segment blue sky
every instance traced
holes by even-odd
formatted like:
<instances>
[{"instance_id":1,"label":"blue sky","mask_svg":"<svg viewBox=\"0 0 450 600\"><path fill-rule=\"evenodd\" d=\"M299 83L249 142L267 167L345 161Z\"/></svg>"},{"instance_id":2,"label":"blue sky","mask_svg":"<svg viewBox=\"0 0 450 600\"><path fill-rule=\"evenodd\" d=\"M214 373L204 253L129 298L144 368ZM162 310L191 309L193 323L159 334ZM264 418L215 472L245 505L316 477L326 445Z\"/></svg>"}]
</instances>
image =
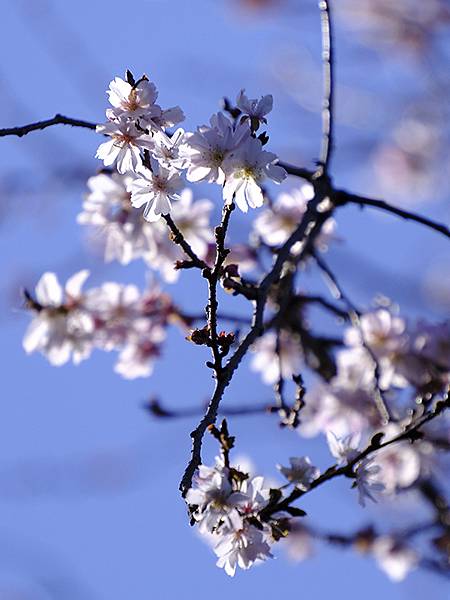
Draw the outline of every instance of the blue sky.
<instances>
[{"instance_id":1,"label":"blue sky","mask_svg":"<svg viewBox=\"0 0 450 600\"><path fill-rule=\"evenodd\" d=\"M436 600L447 598L443 581L418 571L401 584L392 585L371 560L351 553L321 546L314 558L301 564L289 563L279 551L276 560L230 579L214 566L214 555L189 526L176 488L190 450L188 435L195 421L153 422L142 409L143 401L155 394L172 406L202 404L213 386L199 351L174 330L153 376L147 380L124 381L112 372L113 356L98 353L78 367L51 368L41 356L26 356L20 344L29 318L20 308L20 286L32 286L44 270L56 271L62 280L81 268L90 268L92 285L111 279L145 286L144 264L106 265L90 251L75 219L80 208L85 179L100 166L93 157L99 139L91 132L63 127L0 142L1 164L0 256L2 272L1 350L4 393L0 405L0 599L16 586L27 600L78 600L175 599L229 598L232 593L252 594L263 599L286 593L324 598L422 598L426 592ZM289 55L319 65L320 47L319 23L314 1L299 2L301 9L286 13L244 14L234 3L220 0L133 0L126 4L117 0L69 3L1 0L3 23L0 89L1 126L10 126L50 117L56 112L93 121L103 120L108 82L128 68L137 74L145 71L157 84L163 106L180 104L187 114L186 129L207 121L223 95L234 97L243 86L252 97L271 92L275 100L270 128L272 148L286 159L310 168L320 148L320 114L300 106L280 82L280 70ZM417 226L349 207L338 215L340 241L330 259L355 301L368 304L375 293L384 292L400 302L408 314L442 316L446 308L431 302L424 292L420 274L445 261L446 242ZM280 430L269 415L231 420L230 425L238 440L238 454L250 454L261 473L274 474L274 465L292 455L310 454L322 468L330 460L320 440L302 440L297 434ZM337 28L338 73L345 85L381 98L394 92L401 65L362 48L356 57L344 29ZM337 128L336 183L368 194L367 147L377 143L385 114L376 110L365 129L346 124L345 105ZM345 480L309 496L305 506L313 521L326 528L350 530L386 512L384 506L362 511ZM228 405L267 401L271 392L245 367L229 388ZM187 308L199 310L205 295L188 273L174 292ZM436 189L428 200L414 207L432 217L448 222L448 203ZM407 498L385 518L399 524L417 509ZM220 208L216 190L204 185L199 192L217 201L217 214ZM235 226L235 236L247 228L250 217L242 216ZM320 102L318 82L311 76L309 93ZM338 91L337 100L345 104L345 90ZM365 148L351 143L363 137Z\"/></svg>"}]
</instances>

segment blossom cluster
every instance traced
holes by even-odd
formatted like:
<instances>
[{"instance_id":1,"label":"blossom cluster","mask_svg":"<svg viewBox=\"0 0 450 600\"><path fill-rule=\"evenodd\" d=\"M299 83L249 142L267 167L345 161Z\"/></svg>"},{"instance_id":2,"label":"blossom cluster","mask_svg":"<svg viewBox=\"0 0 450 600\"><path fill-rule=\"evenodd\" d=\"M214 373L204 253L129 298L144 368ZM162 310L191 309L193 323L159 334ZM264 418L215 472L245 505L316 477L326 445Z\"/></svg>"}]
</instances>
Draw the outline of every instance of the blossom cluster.
<instances>
[{"instance_id":1,"label":"blossom cluster","mask_svg":"<svg viewBox=\"0 0 450 600\"><path fill-rule=\"evenodd\" d=\"M108 121L96 128L98 132L111 138L99 146L96 156L101 159L106 167L115 167L120 174L128 174L127 190L131 193L131 204L137 208L143 207L144 218L150 222L158 221L161 216L171 212L173 202L179 199L181 190L185 187L184 176L191 182L206 181L222 185L224 202L235 202L242 211L261 206L264 200L262 185L267 179L279 183L287 176L285 171L279 164L276 155L263 149L268 137L264 134L257 137L256 133L261 123L267 122L265 116L272 108L272 96L265 96L260 100L250 100L242 90L237 99L240 118L232 120L223 111L213 115L209 124L198 127L196 132L186 132L180 128L171 135L166 130L185 119L180 107L163 110L156 102L158 95L155 85L144 75L138 81L127 71L127 81L117 77L110 84L108 95L112 107L106 110Z\"/></svg>"},{"instance_id":2,"label":"blossom cluster","mask_svg":"<svg viewBox=\"0 0 450 600\"><path fill-rule=\"evenodd\" d=\"M90 273L84 269L68 279L63 289L54 273L48 272L43 274L36 286L34 297L27 293L29 307L35 314L22 343L27 354L38 351L45 355L52 365L60 366L72 359L75 364L89 357L93 349L98 348L106 351L117 350L119 354L114 370L126 379L147 376L152 372L155 359L159 356L169 320L174 311L170 298L154 284L142 293L133 285L126 285L110 282L83 292L82 287Z\"/></svg>"},{"instance_id":3,"label":"blossom cluster","mask_svg":"<svg viewBox=\"0 0 450 600\"><path fill-rule=\"evenodd\" d=\"M223 457L217 457L213 468L201 464L185 499L190 506L192 516L202 534L212 543L218 559L216 565L224 569L228 575L234 576L237 566L243 569L248 569L254 564L272 557L271 545L288 535L293 513L279 511L264 518L262 511L269 508L275 498L279 501L283 496L280 488L265 487L264 478L260 476L251 477L246 473L226 465ZM311 464L308 457L291 459L291 468L279 467L291 484L295 484L301 489L306 490L319 473ZM299 515L305 513L298 511Z\"/></svg>"},{"instance_id":4,"label":"blossom cluster","mask_svg":"<svg viewBox=\"0 0 450 600\"><path fill-rule=\"evenodd\" d=\"M285 483L268 487L262 478L230 466L227 446L213 467L200 465L185 496L200 533L213 543L218 565L233 577L237 567L245 569L272 556L273 543L285 539L292 554L303 558L309 554L314 531L297 519L305 513L290 504L339 470L349 477L362 505L409 489L436 470L439 459L432 439L448 439L448 427L436 432L430 424L412 444L401 437L420 403L427 408L450 386L450 322L431 324L424 321L408 322L388 303L361 314L322 302L323 307L353 322L341 338L315 337L304 309L307 296L297 291L297 270L308 259L317 259L335 239L336 225L327 199L316 209L328 204L320 232L309 247L308 233L289 249L289 259L268 293L264 324L252 347L252 368L260 372L264 382L275 387L280 417L284 409L283 382L292 380L296 386L306 365L321 381L297 397L296 419L281 424L296 427L305 438L323 434L335 464L322 474L307 456L291 457L288 466L277 465ZM164 109L157 103L158 91L146 75L136 81L129 71L125 80L117 77L109 84L107 122L97 127L98 133L111 138L100 145L96 155L106 167L90 179L78 222L89 227L103 240L105 260L127 264L140 258L167 283L175 283L182 269L199 266L208 282L221 283L225 291L258 300L258 282L244 279L242 273L264 271L264 255L273 258L302 222L315 192L311 183L273 197L265 184L282 182L287 176L276 155L266 150L267 133L261 131L273 106L272 95L250 100L242 89L233 108L228 105L195 131L169 130L185 118L179 106ZM135 286L110 282L83 291L89 272L84 269L70 278L63 288L54 273L44 273L32 294L24 293L33 317L23 342L26 353L42 352L53 366L72 361L76 364L89 357L94 348L119 352L114 371L128 379L150 376L171 322L188 323L166 293L152 280L143 293ZM243 212L264 206L252 223L248 243L219 245L223 224L214 230L209 223L215 205L208 199L196 199L187 184L201 181L220 185L224 205L236 204ZM351 541L364 546L393 580L401 580L419 561L418 555L395 535L370 535ZM210 322L186 338L196 344L214 346ZM234 342L245 339L235 330L224 337ZM388 443L370 448L376 434ZM226 357L230 344L216 353L221 360ZM216 378L226 370L213 365ZM217 302L215 289L209 302Z\"/></svg>"},{"instance_id":5,"label":"blossom cluster","mask_svg":"<svg viewBox=\"0 0 450 600\"><path fill-rule=\"evenodd\" d=\"M317 534L311 526L300 521L298 517L304 517L306 513L297 507L289 506L283 510L276 510L276 504L286 500L285 490L291 486L306 493L321 473L312 463L308 457L291 457L289 467L277 466L281 473L287 479L288 484L267 486L262 476L253 476L239 468L226 466L223 456L216 458L214 466L200 465L186 498L192 517L205 541L211 545L217 557L217 566L224 569L229 576L234 576L238 567L245 570L273 556L273 545L281 541L289 556L295 560L303 560L311 556ZM347 541L361 552L371 554L381 568L392 581L400 581L419 564L419 555L398 534L375 534L374 530L363 531ZM350 458L347 442L342 443L335 438L330 445L335 455L340 457L339 465L344 460L343 453L347 452L346 459Z\"/></svg>"},{"instance_id":6,"label":"blossom cluster","mask_svg":"<svg viewBox=\"0 0 450 600\"><path fill-rule=\"evenodd\" d=\"M161 220L150 224L131 204L131 195L126 188L133 179L128 175L104 172L89 178L88 183L89 192L85 197L82 211L78 216L78 222L91 227L104 244L104 255L107 262L116 260L125 266L135 259L143 259L148 267L159 272L165 282L174 283L177 279L180 273L175 267L176 263L185 257L180 247L172 242L168 228ZM213 206L211 201L204 199L194 201L191 189L185 187L180 193L178 201L173 205L171 214L183 236L200 258L207 258L213 239L213 233L209 225L209 217Z\"/></svg>"},{"instance_id":7,"label":"blossom cluster","mask_svg":"<svg viewBox=\"0 0 450 600\"><path fill-rule=\"evenodd\" d=\"M414 407L416 395L438 394L444 391L450 383L450 323L431 324L421 320L410 324L389 307L381 307L359 316L359 323L347 329L344 335L345 346L336 353L337 374L329 381L316 385L306 395L298 432L308 437L321 433L325 435L331 452L339 465L349 464L375 432L381 432L387 440L392 439L402 431ZM376 501L379 492L391 495L414 484L421 476L427 474L439 458L428 442L412 444L401 442L380 450L372 457L364 459L354 465L355 486L358 490L360 503L364 506L367 498ZM303 354L300 342L282 331L281 344L276 348L276 334L269 334L256 344L252 368L261 371L264 382L275 384L280 376L288 380L301 371ZM395 419L387 425L383 424L375 398L377 393L382 396Z\"/></svg>"}]
</instances>

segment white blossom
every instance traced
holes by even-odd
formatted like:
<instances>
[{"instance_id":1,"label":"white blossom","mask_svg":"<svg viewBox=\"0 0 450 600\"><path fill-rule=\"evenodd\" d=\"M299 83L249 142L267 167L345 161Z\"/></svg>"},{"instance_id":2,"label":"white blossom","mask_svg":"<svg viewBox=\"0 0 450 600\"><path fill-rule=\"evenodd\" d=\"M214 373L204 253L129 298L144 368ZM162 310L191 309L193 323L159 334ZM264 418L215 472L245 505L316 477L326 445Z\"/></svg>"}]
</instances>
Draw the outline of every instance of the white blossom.
<instances>
[{"instance_id":1,"label":"white blossom","mask_svg":"<svg viewBox=\"0 0 450 600\"><path fill-rule=\"evenodd\" d=\"M404 320L394 315L388 310L383 307L373 312L365 313L360 317L360 329L354 327L347 329L345 336L345 340L348 345L361 345L363 340L365 344L371 348L375 355L379 357L388 355L397 352L401 349L405 342L404 334L406 325Z\"/></svg>"},{"instance_id":2,"label":"white blossom","mask_svg":"<svg viewBox=\"0 0 450 600\"><path fill-rule=\"evenodd\" d=\"M165 338L166 333L163 327L156 325L149 328L142 335L136 339L131 339L121 351L114 369L118 373L126 379L132 379L149 376L153 371L155 360L160 356L160 344Z\"/></svg>"},{"instance_id":3,"label":"white blossom","mask_svg":"<svg viewBox=\"0 0 450 600\"><path fill-rule=\"evenodd\" d=\"M350 434L342 437L337 437L333 431L330 430L325 433L330 451L334 458L336 458L338 464L344 464L353 460L358 455L358 448L361 436L359 432Z\"/></svg>"},{"instance_id":4,"label":"white blossom","mask_svg":"<svg viewBox=\"0 0 450 600\"><path fill-rule=\"evenodd\" d=\"M154 136L155 144L152 150L152 157L163 167L170 170L173 169L180 170L185 168L187 160L182 154L181 150L184 139L184 130L180 128L175 131L171 137L165 134L156 133Z\"/></svg>"},{"instance_id":5,"label":"white blossom","mask_svg":"<svg viewBox=\"0 0 450 600\"><path fill-rule=\"evenodd\" d=\"M278 464L277 467L286 478L290 482L300 489L304 491L308 490L311 484L320 474L320 470L311 464L310 458L306 456L307 457L289 457L290 467L284 467Z\"/></svg>"},{"instance_id":6,"label":"white blossom","mask_svg":"<svg viewBox=\"0 0 450 600\"><path fill-rule=\"evenodd\" d=\"M131 205L131 194L126 190L133 178L127 175L101 173L88 179L87 183L89 190L84 199L82 212L78 215L77 219L80 224L91 226L94 230L104 241L105 246L104 250L105 262L116 260L123 264L127 264L133 260L155 252L155 245L154 236L151 228L143 218L141 212Z\"/></svg>"},{"instance_id":7,"label":"white blossom","mask_svg":"<svg viewBox=\"0 0 450 600\"><path fill-rule=\"evenodd\" d=\"M270 489L264 486L264 477L258 476L249 480L245 480L242 484L241 488L242 498L237 500L237 505L241 514L248 516L256 514L266 506L270 497Z\"/></svg>"},{"instance_id":8,"label":"white blossom","mask_svg":"<svg viewBox=\"0 0 450 600\"><path fill-rule=\"evenodd\" d=\"M416 552L407 546L389 536L380 536L374 542L372 548L372 552L380 567L388 576L393 581L398 582L404 580L408 573L416 567L418 563L418 556Z\"/></svg>"},{"instance_id":9,"label":"white blossom","mask_svg":"<svg viewBox=\"0 0 450 600\"><path fill-rule=\"evenodd\" d=\"M359 462L355 469L355 486L357 487L359 495L359 502L361 506L365 507L366 503L366 498L376 502L377 500L373 494L376 492L380 492L385 489L383 484L380 480L380 475L381 467L377 464L375 464L373 458L365 458Z\"/></svg>"},{"instance_id":10,"label":"white blossom","mask_svg":"<svg viewBox=\"0 0 450 600\"><path fill-rule=\"evenodd\" d=\"M250 137L233 152L226 160L223 166L226 177L223 193L224 200L230 203L234 199L238 207L244 212L248 212L248 207L255 208L262 206L264 199L260 185L268 179L276 183L281 183L287 175L285 170L277 164L278 159L276 155L263 149L260 140Z\"/></svg>"},{"instance_id":11,"label":"white blossom","mask_svg":"<svg viewBox=\"0 0 450 600\"><path fill-rule=\"evenodd\" d=\"M314 197L314 187L310 184L305 184L299 189L294 189L289 193L280 193L271 206L262 212L254 222L254 231L267 245L278 247L285 243L290 236L302 221L306 210L308 201ZM334 219L330 218L325 222L315 243L320 248L326 248L333 237L336 225ZM302 243L298 242L292 246L291 251L295 254L299 253L302 247Z\"/></svg>"},{"instance_id":12,"label":"white blossom","mask_svg":"<svg viewBox=\"0 0 450 600\"><path fill-rule=\"evenodd\" d=\"M108 119L129 118L135 119L139 117L146 116L150 118L161 115L161 108L155 104L158 94L155 84L151 82L145 77L143 78L134 86L120 78L116 77L110 84L107 93L109 101L114 108L106 110Z\"/></svg>"},{"instance_id":13,"label":"white blossom","mask_svg":"<svg viewBox=\"0 0 450 600\"><path fill-rule=\"evenodd\" d=\"M260 122L267 123L265 116L272 111L273 105L273 99L272 95L266 95L261 97L261 99L248 99L243 88L238 95L236 100L236 104L243 116L251 119L251 120L259 125Z\"/></svg>"},{"instance_id":14,"label":"white blossom","mask_svg":"<svg viewBox=\"0 0 450 600\"><path fill-rule=\"evenodd\" d=\"M92 348L92 336L94 325L92 318L83 305L82 285L90 273L84 269L68 279L64 291L55 274L48 272L43 274L35 288L35 298L39 308L35 310L34 317L28 328L23 341L23 347L27 353L39 351L44 354L52 365L59 366L65 363L72 357L75 364L88 357Z\"/></svg>"},{"instance_id":15,"label":"white blossom","mask_svg":"<svg viewBox=\"0 0 450 600\"><path fill-rule=\"evenodd\" d=\"M155 143L152 137L138 130L133 122L123 121L118 121L114 122L108 122L102 125L98 125L96 129L98 133L110 136L111 140L103 143L99 146L96 153L96 158L102 159L105 166L116 166L118 172L122 174L135 171L142 165L141 150L151 150Z\"/></svg>"},{"instance_id":16,"label":"white blossom","mask_svg":"<svg viewBox=\"0 0 450 600\"><path fill-rule=\"evenodd\" d=\"M171 208L171 201L179 199L179 194L184 185L179 173L175 170L168 170L161 166L153 157L151 160L151 170L142 166L135 178L130 184L128 189L131 193L131 203L136 208L140 208L145 205L143 216L147 221L152 222L159 220L162 215L170 214Z\"/></svg>"},{"instance_id":17,"label":"white blossom","mask_svg":"<svg viewBox=\"0 0 450 600\"><path fill-rule=\"evenodd\" d=\"M186 133L182 150L188 162L187 179L192 182L202 181L215 182L221 185L225 182L225 174L223 170L223 163L230 153L248 140L251 132L246 124L236 127L221 113L211 116L209 127L205 125L199 127L195 133Z\"/></svg>"},{"instance_id":18,"label":"white blossom","mask_svg":"<svg viewBox=\"0 0 450 600\"><path fill-rule=\"evenodd\" d=\"M191 189L185 188L181 193L179 199L173 206L171 215L175 223L196 254L202 258L205 257L208 251L208 246L214 239L214 235L209 223L210 215L213 208L213 204L210 200L204 199L193 201L193 194Z\"/></svg>"},{"instance_id":19,"label":"white blossom","mask_svg":"<svg viewBox=\"0 0 450 600\"><path fill-rule=\"evenodd\" d=\"M218 467L212 468L200 465L198 471L194 477L192 488L188 490L186 497L187 504L197 506L194 516L198 523L200 531L207 531L212 532L224 519L228 525L230 519L241 522L237 508L237 503L246 499L243 494L234 490L230 482L228 470L218 463Z\"/></svg>"},{"instance_id":20,"label":"white blossom","mask_svg":"<svg viewBox=\"0 0 450 600\"><path fill-rule=\"evenodd\" d=\"M251 369L261 372L261 376L265 384L275 384L281 376L286 379L290 379L295 375L299 373L303 363L303 354L299 339L285 331L281 330L278 337L279 341L277 345L277 334L273 332L269 332L261 338L251 347L255 355L251 363Z\"/></svg>"},{"instance_id":21,"label":"white blossom","mask_svg":"<svg viewBox=\"0 0 450 600\"><path fill-rule=\"evenodd\" d=\"M242 529L233 530L229 530L226 534L222 535L221 540L217 545L214 550L218 557L217 566L224 569L229 576L234 576L237 566L243 569L248 569L257 561L263 561L272 556L269 545L267 541L267 536L253 525L244 522Z\"/></svg>"},{"instance_id":22,"label":"white blossom","mask_svg":"<svg viewBox=\"0 0 450 600\"><path fill-rule=\"evenodd\" d=\"M419 477L421 470L421 465L420 456L416 448L406 441L393 444L379 450L376 456L376 461L380 468L379 480L384 486L386 494L392 494L398 489L407 488L413 484ZM384 428L385 439L392 439L402 431L401 427L396 424L392 423Z\"/></svg>"}]
</instances>

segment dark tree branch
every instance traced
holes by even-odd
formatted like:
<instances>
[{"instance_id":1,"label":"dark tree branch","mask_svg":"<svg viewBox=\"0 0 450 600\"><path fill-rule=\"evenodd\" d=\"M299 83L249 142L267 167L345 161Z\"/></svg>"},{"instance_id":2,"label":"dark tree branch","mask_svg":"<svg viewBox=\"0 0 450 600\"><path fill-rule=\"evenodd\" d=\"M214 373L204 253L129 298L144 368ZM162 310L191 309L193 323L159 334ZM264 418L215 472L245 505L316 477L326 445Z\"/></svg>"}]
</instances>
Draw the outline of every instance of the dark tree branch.
<instances>
[{"instance_id":1,"label":"dark tree branch","mask_svg":"<svg viewBox=\"0 0 450 600\"><path fill-rule=\"evenodd\" d=\"M307 181L312 182L314 178L314 171L312 171L283 162L279 160L278 164L285 169L288 174L301 178Z\"/></svg>"},{"instance_id":2,"label":"dark tree branch","mask_svg":"<svg viewBox=\"0 0 450 600\"><path fill-rule=\"evenodd\" d=\"M38 122L17 127L7 128L0 129L0 137L3 137L12 135L21 137L33 131L42 130L54 125L61 124L90 129L95 131L97 124L82 120L70 118L59 114L56 114L53 118Z\"/></svg>"},{"instance_id":3,"label":"dark tree branch","mask_svg":"<svg viewBox=\"0 0 450 600\"><path fill-rule=\"evenodd\" d=\"M208 405L204 405L182 409L174 409L168 408L160 403L158 399L153 399L143 406L149 413L158 418L167 419L174 419L196 417L204 414ZM268 404L259 404L254 406L240 407L228 407L219 409L218 414L225 416L248 416L258 414L268 414L274 412L275 408Z\"/></svg>"},{"instance_id":4,"label":"dark tree branch","mask_svg":"<svg viewBox=\"0 0 450 600\"><path fill-rule=\"evenodd\" d=\"M319 6L321 19L323 75L323 83L324 89L322 111L322 145L320 159L320 164L323 169L323 173L327 175L332 155L334 142L334 84L333 63L334 59L333 38L333 29L330 0L319 0Z\"/></svg>"},{"instance_id":5,"label":"dark tree branch","mask_svg":"<svg viewBox=\"0 0 450 600\"><path fill-rule=\"evenodd\" d=\"M169 214L165 215L162 215L162 217L166 222L169 228L172 233L172 238L173 242L180 246L192 262L192 266L194 266L200 269L210 269L206 262L199 258L193 250L189 243L188 243L179 229L176 225L173 220Z\"/></svg>"},{"instance_id":6,"label":"dark tree branch","mask_svg":"<svg viewBox=\"0 0 450 600\"><path fill-rule=\"evenodd\" d=\"M398 216L406 220L410 220L416 222L434 230L450 238L450 230L446 225L435 222L427 218L391 205L384 201L372 199L353 194L345 191L339 190L334 193L336 205L341 206L347 204L356 204L362 208L367 207L377 208Z\"/></svg>"},{"instance_id":7,"label":"dark tree branch","mask_svg":"<svg viewBox=\"0 0 450 600\"><path fill-rule=\"evenodd\" d=\"M378 361L372 349L366 342L360 319L360 312L355 306L348 296L344 292L335 275L328 266L322 257L314 252L313 255L316 262L320 269L324 274L329 282L334 296L338 299L344 301L347 306L347 311L352 324L358 331L360 335L362 344L372 360L374 371L374 377L375 383L373 392L376 406L382 420L386 424L391 420L391 416L380 387L380 369Z\"/></svg>"},{"instance_id":8,"label":"dark tree branch","mask_svg":"<svg viewBox=\"0 0 450 600\"><path fill-rule=\"evenodd\" d=\"M217 314L217 319L218 321L222 320L231 322L232 323L250 324L250 318L239 315L235 315L221 312ZM193 323L197 321L207 321L205 314L191 314L182 312L178 312L179 316L187 323Z\"/></svg>"},{"instance_id":9,"label":"dark tree branch","mask_svg":"<svg viewBox=\"0 0 450 600\"><path fill-rule=\"evenodd\" d=\"M317 208L325 198L330 196L330 186L327 178L319 177L314 181L315 191L315 196L308 204L303 220L280 249L272 268L261 281L258 289L251 327L225 366L217 376L215 389L206 413L195 430L190 434L193 440L191 457L180 483L180 490L184 497L192 484L192 479L196 470L201 463L201 451L203 436L208 426L214 423L217 417L217 413L224 391L229 384L235 371L252 344L264 333L264 311L271 287L279 280L284 265L291 255L291 248L297 242L307 237L307 242L311 241L311 236L316 237L320 232L320 227L314 227L316 221L323 223L321 219L322 214Z\"/></svg>"}]
</instances>

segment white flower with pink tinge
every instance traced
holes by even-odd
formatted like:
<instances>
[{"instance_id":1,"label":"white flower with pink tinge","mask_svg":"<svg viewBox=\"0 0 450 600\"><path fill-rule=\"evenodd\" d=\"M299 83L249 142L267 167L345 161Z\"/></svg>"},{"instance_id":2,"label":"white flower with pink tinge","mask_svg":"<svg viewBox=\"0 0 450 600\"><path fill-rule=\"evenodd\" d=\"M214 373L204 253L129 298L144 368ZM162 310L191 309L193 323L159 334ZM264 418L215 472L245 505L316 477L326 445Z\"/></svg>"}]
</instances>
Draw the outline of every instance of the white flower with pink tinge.
<instances>
[{"instance_id":1,"label":"white flower with pink tinge","mask_svg":"<svg viewBox=\"0 0 450 600\"><path fill-rule=\"evenodd\" d=\"M99 146L96 153L96 157L102 160L105 166L116 166L118 172L122 174L136 171L142 164L141 150L147 150L151 151L155 143L152 137L144 133L137 129L134 123L125 121L118 121L116 122L109 122L97 126L96 131L99 133L110 136L111 140L103 143Z\"/></svg>"},{"instance_id":2,"label":"white flower with pink tinge","mask_svg":"<svg viewBox=\"0 0 450 600\"><path fill-rule=\"evenodd\" d=\"M126 189L132 180L132 176L115 173L101 173L89 178L87 184L89 190L84 199L82 212L76 217L79 224L92 226L94 235L91 239L96 242L99 237L104 243L104 257L106 262L116 260L123 264L127 264L136 259L141 258L155 251L154 237L151 229L143 218L141 213L131 205L131 195Z\"/></svg>"},{"instance_id":3,"label":"white flower with pink tinge","mask_svg":"<svg viewBox=\"0 0 450 600\"><path fill-rule=\"evenodd\" d=\"M107 110L106 114L109 120L113 120L121 117L130 119L131 118L135 119L145 115L149 117L161 116L161 108L155 104L158 94L155 84L150 82L145 76L134 86L118 77L111 81L107 93L109 101L114 108Z\"/></svg>"},{"instance_id":4,"label":"white flower with pink tinge","mask_svg":"<svg viewBox=\"0 0 450 600\"><path fill-rule=\"evenodd\" d=\"M372 551L374 556L380 567L388 576L393 581L398 582L404 580L408 573L418 565L419 557L415 551L402 543L389 536L380 536L373 542Z\"/></svg>"},{"instance_id":5,"label":"white flower with pink tinge","mask_svg":"<svg viewBox=\"0 0 450 600\"><path fill-rule=\"evenodd\" d=\"M262 206L264 201L261 185L269 180L279 184L286 178L287 174L283 168L275 163L279 160L275 154L265 151L260 140L250 137L243 143L225 160L223 167L226 177L223 193L224 201L230 203L234 200L242 212L247 212L249 207L254 208Z\"/></svg>"},{"instance_id":6,"label":"white flower with pink tinge","mask_svg":"<svg viewBox=\"0 0 450 600\"><path fill-rule=\"evenodd\" d=\"M114 368L116 372L126 379L134 379L140 377L147 377L153 372L155 360L160 356L160 346L166 335L164 327L156 325L147 329L141 336L136 339L131 339L125 347L121 351L117 362Z\"/></svg>"},{"instance_id":7,"label":"white flower with pink tinge","mask_svg":"<svg viewBox=\"0 0 450 600\"><path fill-rule=\"evenodd\" d=\"M67 362L71 356L75 365L87 358L92 350L94 325L92 317L84 305L84 297L81 291L82 285L90 273L84 269L69 278L63 290L55 274L48 272L43 274L35 288L35 315L27 330L23 342L23 347L27 353L38 351L45 355L52 365L59 366Z\"/></svg>"},{"instance_id":8,"label":"white flower with pink tinge","mask_svg":"<svg viewBox=\"0 0 450 600\"><path fill-rule=\"evenodd\" d=\"M373 352L377 357L388 356L400 352L406 343L405 334L406 325L404 320L392 314L392 312L384 308L361 315L359 328L352 327L346 330L345 335L345 341L347 345L357 346L363 343L370 347Z\"/></svg>"},{"instance_id":9,"label":"white flower with pink tinge","mask_svg":"<svg viewBox=\"0 0 450 600\"><path fill-rule=\"evenodd\" d=\"M301 490L305 491L308 490L312 482L319 477L320 473L319 469L311 464L309 457L289 457L290 467L284 467L278 464L277 467L287 480L292 483Z\"/></svg>"},{"instance_id":10,"label":"white flower with pink tinge","mask_svg":"<svg viewBox=\"0 0 450 600\"><path fill-rule=\"evenodd\" d=\"M289 193L283 193L278 195L271 207L263 211L254 222L254 228L255 232L267 245L278 247L285 243L301 222L307 209L307 204L314 196L314 191L313 186L309 184L305 184L299 189L294 189ZM320 249L327 249L329 243L333 240L336 224L334 218L329 218L325 222L317 239L314 244ZM302 242L298 242L292 246L291 251L295 254L300 252L303 246Z\"/></svg>"},{"instance_id":11,"label":"white flower with pink tinge","mask_svg":"<svg viewBox=\"0 0 450 600\"><path fill-rule=\"evenodd\" d=\"M376 461L380 468L380 473L379 480L384 485L386 493L391 494L402 488L407 488L413 484L419 477L421 470L421 464L420 455L416 447L408 442L404 442L396 443L379 450L376 455ZM402 433L403 429L397 424L391 423L384 428L385 440L389 440Z\"/></svg>"},{"instance_id":12,"label":"white flower with pink tinge","mask_svg":"<svg viewBox=\"0 0 450 600\"><path fill-rule=\"evenodd\" d=\"M213 532L217 526L223 522L228 523L230 519L241 522L240 516L237 511L237 505L246 499L245 495L238 491L234 491L229 479L229 471L218 461L216 467L211 468L201 464L193 480L193 487L187 491L186 500L188 504L197 507L193 516L198 523L200 532Z\"/></svg>"},{"instance_id":13,"label":"white flower with pink tinge","mask_svg":"<svg viewBox=\"0 0 450 600\"><path fill-rule=\"evenodd\" d=\"M95 318L96 334L96 344L107 351L121 347L127 343L139 320L143 318L139 290L135 285L126 285L113 282L106 282L99 287L89 290L86 295L86 305Z\"/></svg>"},{"instance_id":14,"label":"white flower with pink tinge","mask_svg":"<svg viewBox=\"0 0 450 600\"><path fill-rule=\"evenodd\" d=\"M359 452L358 447L360 442L361 436L360 432L354 433L340 437L336 436L333 431L329 430L326 433L327 442L332 456L337 459L337 464L341 465L349 462L355 458Z\"/></svg>"},{"instance_id":15,"label":"white flower with pink tinge","mask_svg":"<svg viewBox=\"0 0 450 600\"><path fill-rule=\"evenodd\" d=\"M182 152L186 158L188 166L187 179L192 182L202 181L215 182L221 185L225 182L225 174L223 170L224 161L239 145L246 142L250 135L250 128L245 124L235 128L229 119L222 113L217 113L210 118L210 126L202 125L193 133L189 132L185 134Z\"/></svg>"},{"instance_id":16,"label":"white flower with pink tinge","mask_svg":"<svg viewBox=\"0 0 450 600\"><path fill-rule=\"evenodd\" d=\"M373 458L365 458L359 462L355 469L355 473L356 477L354 485L358 489L359 497L359 502L362 507L365 507L366 503L366 498L375 502L377 501L374 495L374 492L382 492L385 488L384 484L380 482L380 475L381 467L377 464L374 463Z\"/></svg>"},{"instance_id":17,"label":"white flower with pink tinge","mask_svg":"<svg viewBox=\"0 0 450 600\"><path fill-rule=\"evenodd\" d=\"M237 108L241 111L243 117L246 117L251 119L253 123L257 123L259 126L259 122L267 123L265 116L272 111L273 105L273 99L272 95L266 95L261 97L261 99L248 99L243 88L238 95L236 101Z\"/></svg>"},{"instance_id":18,"label":"white flower with pink tinge","mask_svg":"<svg viewBox=\"0 0 450 600\"><path fill-rule=\"evenodd\" d=\"M222 534L222 539L213 550L218 557L217 566L224 569L229 576L234 577L238 565L242 569L249 569L256 561L263 561L272 557L267 537L264 533L251 524L237 520L235 527Z\"/></svg>"},{"instance_id":19,"label":"white flower with pink tinge","mask_svg":"<svg viewBox=\"0 0 450 600\"><path fill-rule=\"evenodd\" d=\"M130 184L128 189L131 193L131 203L136 208L144 207L143 218L150 222L154 222L160 219L161 215L166 215L170 213L171 209L171 201L179 199L181 191L184 185L181 177L178 171L163 168L155 159L151 158L151 170L145 167L141 167L135 178Z\"/></svg>"},{"instance_id":20,"label":"white flower with pink tinge","mask_svg":"<svg viewBox=\"0 0 450 600\"><path fill-rule=\"evenodd\" d=\"M300 342L296 337L283 330L278 334L279 342L277 345L277 334L270 332L266 334L261 338L251 347L255 355L251 363L251 369L261 372L261 376L265 384L275 384L281 376L285 379L291 379L293 375L298 374L303 364L303 354Z\"/></svg>"}]
</instances>

